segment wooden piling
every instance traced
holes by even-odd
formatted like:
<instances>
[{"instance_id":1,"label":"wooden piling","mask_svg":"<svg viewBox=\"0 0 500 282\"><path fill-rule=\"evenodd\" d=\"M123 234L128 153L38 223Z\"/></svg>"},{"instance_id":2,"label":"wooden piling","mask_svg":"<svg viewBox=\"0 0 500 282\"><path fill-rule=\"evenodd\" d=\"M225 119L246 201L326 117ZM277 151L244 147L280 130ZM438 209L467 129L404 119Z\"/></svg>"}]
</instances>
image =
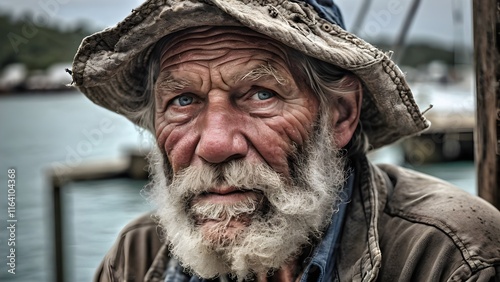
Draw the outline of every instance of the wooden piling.
<instances>
[{"instance_id":1,"label":"wooden piling","mask_svg":"<svg viewBox=\"0 0 500 282\"><path fill-rule=\"evenodd\" d=\"M475 157L477 169L477 184L479 197L480 196L500 209L500 188L498 183L500 172L500 104L500 92L499 88L500 70L500 0L473 0L474 39L476 80L476 99L477 103L475 141L476 146L475 151Z\"/></svg>"}]
</instances>

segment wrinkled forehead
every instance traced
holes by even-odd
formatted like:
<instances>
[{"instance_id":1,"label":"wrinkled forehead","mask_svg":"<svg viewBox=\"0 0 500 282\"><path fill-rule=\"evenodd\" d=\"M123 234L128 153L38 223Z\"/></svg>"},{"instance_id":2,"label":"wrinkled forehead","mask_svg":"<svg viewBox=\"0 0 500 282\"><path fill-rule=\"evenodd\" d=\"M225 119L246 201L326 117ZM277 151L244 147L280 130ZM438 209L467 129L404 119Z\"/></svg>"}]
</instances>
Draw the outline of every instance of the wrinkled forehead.
<instances>
[{"instance_id":1,"label":"wrinkled forehead","mask_svg":"<svg viewBox=\"0 0 500 282\"><path fill-rule=\"evenodd\" d=\"M170 35L159 42L161 50L161 62L162 66L166 61L170 65L180 63L186 58L184 55L189 52L191 55L222 52L233 51L266 54L270 56L279 57L286 62L290 48L264 35L245 27L225 26L205 26L186 29Z\"/></svg>"}]
</instances>

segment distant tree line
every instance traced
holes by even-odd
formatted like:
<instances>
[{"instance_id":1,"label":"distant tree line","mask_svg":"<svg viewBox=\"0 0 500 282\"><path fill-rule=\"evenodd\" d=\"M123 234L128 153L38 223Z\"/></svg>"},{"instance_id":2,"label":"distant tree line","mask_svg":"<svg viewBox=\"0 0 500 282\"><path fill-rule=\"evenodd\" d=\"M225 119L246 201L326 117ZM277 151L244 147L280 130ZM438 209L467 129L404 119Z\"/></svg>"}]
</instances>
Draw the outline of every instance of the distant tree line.
<instances>
[{"instance_id":1,"label":"distant tree line","mask_svg":"<svg viewBox=\"0 0 500 282\"><path fill-rule=\"evenodd\" d=\"M20 18L15 20L3 13L0 17L0 34L3 38L0 41L0 70L9 64L18 63L24 64L28 70L45 69L54 63L67 62L71 62L82 39L93 32L87 28L82 21L71 27L55 26L42 26L34 24L28 13Z\"/></svg>"},{"instance_id":2,"label":"distant tree line","mask_svg":"<svg viewBox=\"0 0 500 282\"><path fill-rule=\"evenodd\" d=\"M454 52L456 51L431 42L421 41L419 42L413 42L406 45L402 51L404 52L399 63L401 65L415 67L425 65L433 61L440 61L447 65L451 65L463 63L472 63L473 51L462 46L460 46L455 50L463 56L468 56L468 58L459 58L458 63ZM392 40L379 39L373 44L384 51L391 50L391 45L387 44L387 42L391 42Z\"/></svg>"}]
</instances>

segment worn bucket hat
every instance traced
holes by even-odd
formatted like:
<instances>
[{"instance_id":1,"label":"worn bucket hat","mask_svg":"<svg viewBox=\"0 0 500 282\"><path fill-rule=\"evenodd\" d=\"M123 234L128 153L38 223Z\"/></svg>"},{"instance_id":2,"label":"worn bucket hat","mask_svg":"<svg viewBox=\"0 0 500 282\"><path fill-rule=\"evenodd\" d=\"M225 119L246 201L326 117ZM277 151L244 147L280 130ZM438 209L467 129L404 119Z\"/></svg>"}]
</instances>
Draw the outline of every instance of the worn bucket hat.
<instances>
[{"instance_id":1,"label":"worn bucket hat","mask_svg":"<svg viewBox=\"0 0 500 282\"><path fill-rule=\"evenodd\" d=\"M72 68L73 84L93 102L110 110L125 116L138 125L138 120L126 113L138 110L145 106L144 92L146 88L149 57L155 44L165 36L187 28L201 26L244 26L280 42L309 56L328 62L353 73L361 79L366 89L363 98L360 121L373 149L392 143L402 138L417 134L428 128L430 124L421 113L416 103L401 71L387 54L345 30L340 12L331 0L310 0L304 1L266 0L149 0L136 9L125 19L115 26L85 38L75 56Z\"/></svg>"}]
</instances>

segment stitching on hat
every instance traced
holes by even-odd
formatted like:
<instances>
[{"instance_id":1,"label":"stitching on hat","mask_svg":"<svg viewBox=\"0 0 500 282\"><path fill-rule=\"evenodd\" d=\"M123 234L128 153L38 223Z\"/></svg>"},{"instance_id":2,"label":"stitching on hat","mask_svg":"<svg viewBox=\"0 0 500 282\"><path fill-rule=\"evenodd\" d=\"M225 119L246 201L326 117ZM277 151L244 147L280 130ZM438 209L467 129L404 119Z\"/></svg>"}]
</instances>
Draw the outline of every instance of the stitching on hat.
<instances>
[{"instance_id":1,"label":"stitching on hat","mask_svg":"<svg viewBox=\"0 0 500 282\"><path fill-rule=\"evenodd\" d=\"M400 72L396 65L390 60L383 60L382 65L384 70L389 76L393 82L396 86L398 91L397 91L403 103L407 108L409 113L417 125L419 127L424 129L428 127L426 121L425 117L421 114L419 109L414 99L410 99L409 94L411 91L406 83L403 83L403 80L400 79L399 74Z\"/></svg>"},{"instance_id":2,"label":"stitching on hat","mask_svg":"<svg viewBox=\"0 0 500 282\"><path fill-rule=\"evenodd\" d=\"M286 8L292 13L286 14L287 23L292 27L298 30L307 37L312 33L310 28L316 26L317 20L313 13L312 15L311 11L305 7L304 3L289 3ZM282 5L287 4L285 1Z\"/></svg>"},{"instance_id":3,"label":"stitching on hat","mask_svg":"<svg viewBox=\"0 0 500 282\"><path fill-rule=\"evenodd\" d=\"M279 14L279 12L276 7L275 7L272 5L268 5L268 9L269 15L273 18L277 18Z\"/></svg>"}]
</instances>

